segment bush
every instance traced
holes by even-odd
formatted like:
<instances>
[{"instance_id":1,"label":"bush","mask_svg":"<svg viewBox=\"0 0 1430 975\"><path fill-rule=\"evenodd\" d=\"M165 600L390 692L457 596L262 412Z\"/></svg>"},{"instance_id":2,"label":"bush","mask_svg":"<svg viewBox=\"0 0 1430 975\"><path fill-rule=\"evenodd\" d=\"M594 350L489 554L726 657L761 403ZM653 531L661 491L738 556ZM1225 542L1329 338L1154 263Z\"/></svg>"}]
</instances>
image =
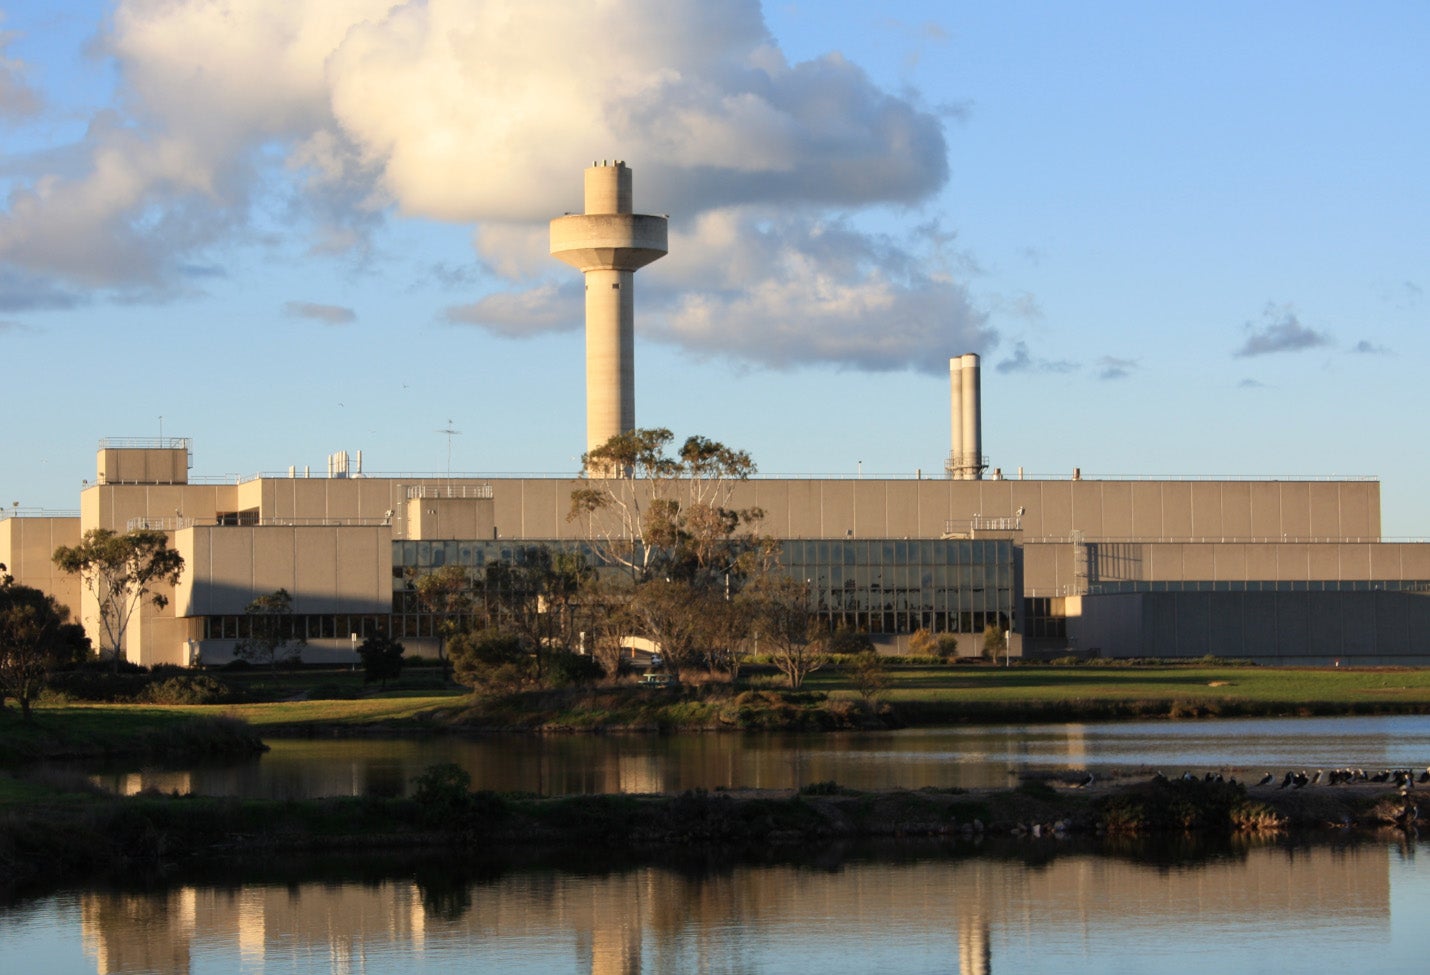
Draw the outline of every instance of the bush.
<instances>
[{"instance_id":1,"label":"bush","mask_svg":"<svg viewBox=\"0 0 1430 975\"><path fill-rule=\"evenodd\" d=\"M143 693L150 682L149 674L124 669L118 674L112 673L106 666L86 667L52 674L49 684L51 690L73 701L107 703L131 701Z\"/></svg>"},{"instance_id":2,"label":"bush","mask_svg":"<svg viewBox=\"0 0 1430 975\"><path fill-rule=\"evenodd\" d=\"M465 810L471 802L471 777L467 771L454 763L441 763L428 766L414 781L415 786L413 797L422 810L423 818L432 823L448 821Z\"/></svg>"},{"instance_id":3,"label":"bush","mask_svg":"<svg viewBox=\"0 0 1430 975\"><path fill-rule=\"evenodd\" d=\"M594 657L568 652L559 652L549 656L547 660L547 682L553 687L581 686L593 683L605 676L604 670Z\"/></svg>"},{"instance_id":4,"label":"bush","mask_svg":"<svg viewBox=\"0 0 1430 975\"><path fill-rule=\"evenodd\" d=\"M919 628L909 638L910 653L921 656L931 656L946 660L957 655L958 638L952 633L936 633L926 628Z\"/></svg>"},{"instance_id":5,"label":"bush","mask_svg":"<svg viewBox=\"0 0 1430 975\"><path fill-rule=\"evenodd\" d=\"M231 692L228 686L214 677L200 674L177 676L148 685L135 697L138 702L167 705L197 705L219 703L229 699Z\"/></svg>"},{"instance_id":6,"label":"bush","mask_svg":"<svg viewBox=\"0 0 1430 975\"><path fill-rule=\"evenodd\" d=\"M519 637L494 630L457 634L448 641L448 657L452 665L454 680L471 688L493 692L500 692L518 689L527 679L532 659Z\"/></svg>"},{"instance_id":7,"label":"bush","mask_svg":"<svg viewBox=\"0 0 1430 975\"><path fill-rule=\"evenodd\" d=\"M368 637L357 650L363 665L365 683L378 682L384 687L388 681L399 678L403 669L405 648L402 643L393 639L385 633L378 632Z\"/></svg>"},{"instance_id":8,"label":"bush","mask_svg":"<svg viewBox=\"0 0 1430 975\"><path fill-rule=\"evenodd\" d=\"M850 655L864 653L872 653L875 645L866 633L855 631L840 627L830 636L827 645L827 652L832 655Z\"/></svg>"}]
</instances>

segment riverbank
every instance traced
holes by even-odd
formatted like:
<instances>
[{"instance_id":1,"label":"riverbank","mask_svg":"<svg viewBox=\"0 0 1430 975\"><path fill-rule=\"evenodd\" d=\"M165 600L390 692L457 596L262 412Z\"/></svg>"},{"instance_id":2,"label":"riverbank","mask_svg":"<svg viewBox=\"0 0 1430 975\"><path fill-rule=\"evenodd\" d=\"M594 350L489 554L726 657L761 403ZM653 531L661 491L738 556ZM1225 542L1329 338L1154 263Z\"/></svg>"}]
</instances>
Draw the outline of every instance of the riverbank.
<instances>
[{"instance_id":1,"label":"riverbank","mask_svg":"<svg viewBox=\"0 0 1430 975\"><path fill-rule=\"evenodd\" d=\"M66 784L1 777L0 872L11 892L101 878L154 876L231 857L258 858L304 854L412 854L439 849L455 856L512 848L597 848L608 851L743 848L769 849L881 838L930 838L957 844L1001 837L1040 843L1074 837L1143 836L1157 834L1232 836L1352 833L1429 825L1412 797L1378 784L1280 790L1223 782L1151 779L1141 772L1086 786L1055 780L1028 781L1008 790L921 789L860 792L823 782L792 791L692 791L677 795L608 795L543 798L468 791L461 770L437 765L424 775L413 798L362 797L295 801L261 801L149 794L121 798L93 793L76 780Z\"/></svg>"},{"instance_id":2,"label":"riverbank","mask_svg":"<svg viewBox=\"0 0 1430 975\"><path fill-rule=\"evenodd\" d=\"M264 737L460 734L490 732L599 732L822 731L989 724L1252 717L1430 714L1430 669L1267 668L1205 662L1192 665L1085 664L1076 666L895 664L885 671L883 686L862 692L838 669L816 672L800 691L784 690L769 674L749 673L738 683L692 680L674 687L649 687L630 682L496 695L473 695L461 689L434 689L429 675L417 686L376 692L349 671L262 675L267 700L253 701L255 687L243 687L240 700L201 704L102 704L50 699L35 709L33 722L24 723L15 710L0 710L0 767L58 758L84 758L185 761L246 755L262 750Z\"/></svg>"}]
</instances>

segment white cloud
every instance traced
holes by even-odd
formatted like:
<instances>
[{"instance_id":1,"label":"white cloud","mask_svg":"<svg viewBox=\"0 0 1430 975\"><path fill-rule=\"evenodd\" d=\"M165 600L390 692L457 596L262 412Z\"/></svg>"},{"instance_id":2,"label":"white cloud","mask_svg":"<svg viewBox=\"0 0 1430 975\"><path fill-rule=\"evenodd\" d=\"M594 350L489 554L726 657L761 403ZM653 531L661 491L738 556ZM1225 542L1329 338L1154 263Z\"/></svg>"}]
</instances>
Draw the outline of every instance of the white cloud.
<instances>
[{"instance_id":1,"label":"white cloud","mask_svg":"<svg viewBox=\"0 0 1430 975\"><path fill-rule=\"evenodd\" d=\"M1007 357L997 363L995 367L1000 373L1034 372L1055 373L1069 373L1079 369L1079 363L1067 360L1052 360L1036 357L1031 353L1026 342L1021 340L1015 343L1013 350ZM1117 375L1108 375L1105 371L1100 374L1100 378L1121 378ZM1104 360L1103 369L1107 368L1106 360Z\"/></svg>"},{"instance_id":2,"label":"white cloud","mask_svg":"<svg viewBox=\"0 0 1430 975\"><path fill-rule=\"evenodd\" d=\"M510 337L527 337L539 332L572 330L580 324L579 318L566 313L571 306L580 307L582 299L579 280L561 289L553 281L525 291L500 292L488 295L474 303L450 308L444 313L448 323L477 325ZM565 292L564 300L558 300L558 292Z\"/></svg>"},{"instance_id":3,"label":"white cloud","mask_svg":"<svg viewBox=\"0 0 1430 975\"><path fill-rule=\"evenodd\" d=\"M671 254L656 277L642 275L644 334L697 350L775 366L817 361L851 367L940 369L950 351L985 348L993 339L945 257L915 229L900 241L863 233L845 215L875 204L916 204L944 184L948 173L942 122L913 97L881 90L858 66L833 53L791 65L768 30L756 0L608 0L583 4L545 0L120 0L102 46L117 65L120 94L58 168L36 153L0 209L0 270L62 293L73 287L155 295L184 285L183 267L213 263L213 249L258 236L256 210L307 236L310 254L359 251L389 213L473 224L473 245L486 271L508 286L447 314L510 335L576 325L580 313L559 300L575 289L547 253L546 220L581 205L581 169L596 159L623 158L635 169L637 209L673 213Z\"/></svg>"},{"instance_id":4,"label":"white cloud","mask_svg":"<svg viewBox=\"0 0 1430 975\"><path fill-rule=\"evenodd\" d=\"M951 351L986 350L996 337L959 282L928 270L943 263L937 253L918 254L891 240L858 232L842 222L795 215L772 217L762 207L710 211L688 226L671 228L669 255L651 269L637 273L638 337L685 347L698 353L779 368L815 363L865 370L913 369L941 375ZM583 313L582 291L575 271L563 270L560 289L550 282L497 295L447 311L448 321L476 324L508 336L579 328Z\"/></svg>"},{"instance_id":5,"label":"white cloud","mask_svg":"<svg viewBox=\"0 0 1430 975\"><path fill-rule=\"evenodd\" d=\"M284 311L291 316L307 318L332 326L351 324L357 317L355 312L348 307L302 301L290 301L284 304Z\"/></svg>"},{"instance_id":6,"label":"white cloud","mask_svg":"<svg viewBox=\"0 0 1430 975\"><path fill-rule=\"evenodd\" d=\"M1302 324L1292 306L1279 306L1269 302L1263 311L1263 324L1258 327L1249 322L1244 324L1244 330L1248 333L1246 341L1235 354L1241 358L1275 353L1300 351L1328 344L1331 338L1326 334L1312 329Z\"/></svg>"},{"instance_id":7,"label":"white cloud","mask_svg":"<svg viewBox=\"0 0 1430 975\"><path fill-rule=\"evenodd\" d=\"M0 30L0 120L24 118L38 114L43 106L43 99L39 92L29 84L26 78L26 66L22 61L8 57L5 52L15 37L14 33ZM4 12L0 10L0 24L4 23Z\"/></svg>"}]
</instances>

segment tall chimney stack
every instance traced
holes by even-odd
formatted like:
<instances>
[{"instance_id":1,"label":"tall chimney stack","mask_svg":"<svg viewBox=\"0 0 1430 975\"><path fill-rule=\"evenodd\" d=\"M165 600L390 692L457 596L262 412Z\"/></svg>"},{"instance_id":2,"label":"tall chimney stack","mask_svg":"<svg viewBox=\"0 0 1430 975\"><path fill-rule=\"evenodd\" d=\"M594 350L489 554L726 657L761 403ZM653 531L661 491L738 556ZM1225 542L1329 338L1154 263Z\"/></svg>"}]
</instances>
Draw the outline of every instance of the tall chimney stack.
<instances>
[{"instance_id":1,"label":"tall chimney stack","mask_svg":"<svg viewBox=\"0 0 1430 975\"><path fill-rule=\"evenodd\" d=\"M669 249L666 217L632 214L632 173L622 160L586 168L584 176L584 214L568 215L550 221L550 254L583 272L585 279L587 418L587 452L601 446L612 437L635 429L633 330L634 323L633 272L665 255Z\"/></svg>"},{"instance_id":2,"label":"tall chimney stack","mask_svg":"<svg viewBox=\"0 0 1430 975\"><path fill-rule=\"evenodd\" d=\"M950 377L951 449L946 468L951 478L980 480L986 464L982 454L981 437L981 393L980 360L979 355L971 353L949 359Z\"/></svg>"}]
</instances>

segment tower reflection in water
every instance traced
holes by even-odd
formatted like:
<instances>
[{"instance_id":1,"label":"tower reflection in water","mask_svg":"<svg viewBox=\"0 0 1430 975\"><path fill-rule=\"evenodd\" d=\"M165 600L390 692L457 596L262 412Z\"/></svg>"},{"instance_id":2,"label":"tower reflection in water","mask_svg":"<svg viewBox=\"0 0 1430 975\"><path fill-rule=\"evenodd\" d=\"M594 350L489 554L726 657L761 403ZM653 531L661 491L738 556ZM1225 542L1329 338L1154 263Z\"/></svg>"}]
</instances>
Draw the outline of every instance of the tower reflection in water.
<instances>
[{"instance_id":1,"label":"tower reflection in water","mask_svg":"<svg viewBox=\"0 0 1430 975\"><path fill-rule=\"evenodd\" d=\"M1074 963L1121 945L1129 953L1154 943L1161 954L1178 944L1203 945L1211 932L1232 951L1275 932L1325 938L1327 947L1384 946L1391 923L1391 847L1372 844L1356 847L1262 848L1192 866L1149 866L1110 856L1068 855L1034 866L1011 860L863 860L829 866L742 866L691 876L658 866L591 875L529 870L439 890L410 881L178 889L158 894L83 894L79 902L84 947L99 973L187 973L198 970L378 972L492 965L507 971L618 973L716 971L945 971L973 975L1061 954Z\"/></svg>"}]
</instances>

